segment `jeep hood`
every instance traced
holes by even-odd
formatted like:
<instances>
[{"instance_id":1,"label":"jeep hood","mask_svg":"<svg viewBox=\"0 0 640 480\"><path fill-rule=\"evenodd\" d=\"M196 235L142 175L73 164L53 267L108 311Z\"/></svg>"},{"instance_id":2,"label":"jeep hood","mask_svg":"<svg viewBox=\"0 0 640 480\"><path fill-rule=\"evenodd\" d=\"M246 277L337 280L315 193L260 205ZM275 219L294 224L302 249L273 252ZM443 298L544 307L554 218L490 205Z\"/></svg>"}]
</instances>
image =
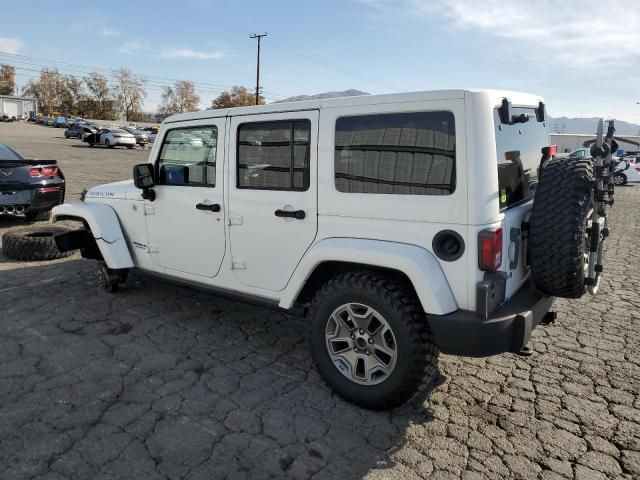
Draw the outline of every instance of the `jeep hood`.
<instances>
[{"instance_id":1,"label":"jeep hood","mask_svg":"<svg viewBox=\"0 0 640 480\"><path fill-rule=\"evenodd\" d=\"M88 190L85 197L85 202L94 202L101 203L105 201L118 199L123 200L142 200L141 194L141 190L135 187L133 180L127 180L123 181L96 186Z\"/></svg>"}]
</instances>

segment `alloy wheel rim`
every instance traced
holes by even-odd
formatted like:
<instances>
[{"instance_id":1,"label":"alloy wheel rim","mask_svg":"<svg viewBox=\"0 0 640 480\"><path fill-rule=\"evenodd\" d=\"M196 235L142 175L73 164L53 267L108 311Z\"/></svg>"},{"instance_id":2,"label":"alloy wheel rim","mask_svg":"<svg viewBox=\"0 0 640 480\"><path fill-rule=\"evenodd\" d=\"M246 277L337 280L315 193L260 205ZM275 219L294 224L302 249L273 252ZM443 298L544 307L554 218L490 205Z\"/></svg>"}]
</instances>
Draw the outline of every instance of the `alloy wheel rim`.
<instances>
[{"instance_id":1,"label":"alloy wheel rim","mask_svg":"<svg viewBox=\"0 0 640 480\"><path fill-rule=\"evenodd\" d=\"M329 357L340 373L353 382L364 385L375 385L383 382L391 375L395 368L397 359L397 345L395 336L389 324L383 316L374 309L366 305L358 303L346 303L335 309L328 319L325 330L325 343Z\"/></svg>"}]
</instances>

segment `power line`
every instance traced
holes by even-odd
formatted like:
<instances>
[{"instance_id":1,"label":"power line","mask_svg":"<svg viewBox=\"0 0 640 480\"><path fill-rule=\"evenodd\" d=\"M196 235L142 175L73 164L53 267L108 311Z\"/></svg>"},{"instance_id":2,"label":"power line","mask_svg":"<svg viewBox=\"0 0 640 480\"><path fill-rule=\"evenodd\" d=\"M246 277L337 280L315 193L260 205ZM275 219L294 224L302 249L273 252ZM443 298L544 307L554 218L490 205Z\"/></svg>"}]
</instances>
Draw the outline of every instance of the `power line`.
<instances>
[{"instance_id":1,"label":"power line","mask_svg":"<svg viewBox=\"0 0 640 480\"><path fill-rule=\"evenodd\" d=\"M92 66L66 62L50 59L10 53L0 51L0 56L8 57L13 62L25 65L37 66L43 68L55 68L62 71L69 71L83 73L103 72L111 74L117 73L118 69L108 67ZM192 82L200 93L218 94L225 90L234 87L229 85L198 81L199 82ZM165 82L176 82L183 79L150 75L138 74L134 72L137 76L142 77L147 80L147 85L165 87L163 86L174 86ZM273 98L285 98L285 96L276 92L264 91L268 95ZM149 80L156 83L148 83ZM75 78L81 78L76 75Z\"/></svg>"},{"instance_id":2,"label":"power line","mask_svg":"<svg viewBox=\"0 0 640 480\"><path fill-rule=\"evenodd\" d=\"M321 64L328 68L341 73L358 79L365 82L377 85L391 91L397 91L398 87L376 80L371 77L364 75L357 71L348 67L343 66L327 58L312 52L306 50L283 39L273 34L272 38L276 43L297 55Z\"/></svg>"}]
</instances>

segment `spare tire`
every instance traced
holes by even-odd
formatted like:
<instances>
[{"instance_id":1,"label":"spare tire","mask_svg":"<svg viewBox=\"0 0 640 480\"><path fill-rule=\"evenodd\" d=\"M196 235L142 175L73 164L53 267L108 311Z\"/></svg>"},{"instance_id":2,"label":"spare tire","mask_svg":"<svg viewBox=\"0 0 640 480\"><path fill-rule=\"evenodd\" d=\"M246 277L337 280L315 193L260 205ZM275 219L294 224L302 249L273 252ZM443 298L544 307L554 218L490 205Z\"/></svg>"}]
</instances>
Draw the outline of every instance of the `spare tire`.
<instances>
[{"instance_id":1,"label":"spare tire","mask_svg":"<svg viewBox=\"0 0 640 480\"><path fill-rule=\"evenodd\" d=\"M539 182L535 194L529 225L528 258L533 281L538 290L547 295L568 298L579 298L585 293L589 251L590 245L587 231L593 206L593 193L595 184L594 163L589 159L554 159L548 161L541 169Z\"/></svg>"},{"instance_id":2,"label":"spare tire","mask_svg":"<svg viewBox=\"0 0 640 480\"><path fill-rule=\"evenodd\" d=\"M68 232L65 228L47 226L45 227L36 227L13 230L6 233L2 236L2 253L6 256L13 259L33 261L50 260L63 258L72 255L74 251L61 252L58 248L55 241L54 236L58 234Z\"/></svg>"}]
</instances>

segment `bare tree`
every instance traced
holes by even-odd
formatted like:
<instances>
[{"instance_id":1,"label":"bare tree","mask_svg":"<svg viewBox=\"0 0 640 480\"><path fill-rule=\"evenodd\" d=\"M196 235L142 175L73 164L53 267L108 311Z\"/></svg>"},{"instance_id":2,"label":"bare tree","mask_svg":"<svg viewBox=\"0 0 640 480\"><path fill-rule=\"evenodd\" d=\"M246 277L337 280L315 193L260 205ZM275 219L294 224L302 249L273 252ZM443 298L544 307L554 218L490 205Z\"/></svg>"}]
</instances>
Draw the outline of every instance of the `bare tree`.
<instances>
[{"instance_id":1,"label":"bare tree","mask_svg":"<svg viewBox=\"0 0 640 480\"><path fill-rule=\"evenodd\" d=\"M177 113L197 111L200 98L195 92L195 87L193 82L181 80L176 82L173 87L163 87L162 98L159 110L160 115L167 116Z\"/></svg>"},{"instance_id":2,"label":"bare tree","mask_svg":"<svg viewBox=\"0 0 640 480\"><path fill-rule=\"evenodd\" d=\"M146 82L144 78L135 76L129 69L121 68L114 72L113 76L115 84L113 91L118 107L124 114L127 121L139 116L142 111L142 104L147 95L145 87Z\"/></svg>"},{"instance_id":3,"label":"bare tree","mask_svg":"<svg viewBox=\"0 0 640 480\"><path fill-rule=\"evenodd\" d=\"M49 69L45 68L41 70L39 79L35 80L29 80L22 91L23 95L31 95L35 97L42 110L46 114L57 113L61 105L61 98L64 90L61 86L62 82L60 75L56 69Z\"/></svg>"},{"instance_id":4,"label":"bare tree","mask_svg":"<svg viewBox=\"0 0 640 480\"><path fill-rule=\"evenodd\" d=\"M84 87L82 79L70 75L62 77L59 87L61 92L61 108L63 112L69 115L74 115L84 114L80 110L84 96Z\"/></svg>"},{"instance_id":5,"label":"bare tree","mask_svg":"<svg viewBox=\"0 0 640 480\"><path fill-rule=\"evenodd\" d=\"M14 95L16 87L15 78L15 68L9 65L2 64L0 67L0 95Z\"/></svg>"},{"instance_id":6,"label":"bare tree","mask_svg":"<svg viewBox=\"0 0 640 480\"><path fill-rule=\"evenodd\" d=\"M93 71L89 76L84 78L84 80L88 90L89 105L91 108L93 116L98 119L111 119L115 118L114 106L111 97L111 90L109 87L107 77Z\"/></svg>"},{"instance_id":7,"label":"bare tree","mask_svg":"<svg viewBox=\"0 0 640 480\"><path fill-rule=\"evenodd\" d=\"M224 91L216 98L212 102L212 109L227 108L255 105L255 95L245 87L241 86L235 86L229 91ZM259 104L264 104L265 101L264 97L260 96L259 99Z\"/></svg>"}]
</instances>

